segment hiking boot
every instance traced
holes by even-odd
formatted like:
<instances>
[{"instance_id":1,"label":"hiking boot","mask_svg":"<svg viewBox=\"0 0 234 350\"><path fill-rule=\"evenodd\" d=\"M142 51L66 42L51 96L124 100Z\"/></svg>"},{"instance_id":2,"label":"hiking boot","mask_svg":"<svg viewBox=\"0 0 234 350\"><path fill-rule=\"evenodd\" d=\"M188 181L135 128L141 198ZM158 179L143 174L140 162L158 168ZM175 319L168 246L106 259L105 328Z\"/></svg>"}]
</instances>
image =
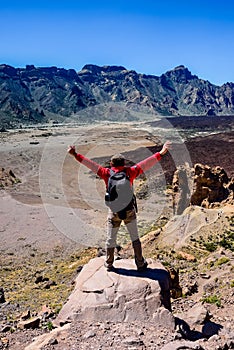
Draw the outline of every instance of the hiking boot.
<instances>
[{"instance_id":1,"label":"hiking boot","mask_svg":"<svg viewBox=\"0 0 234 350\"><path fill-rule=\"evenodd\" d=\"M146 270L148 265L147 261L143 258L143 264L141 265L140 266L138 261L138 264L136 261L137 269L137 270L141 272Z\"/></svg>"},{"instance_id":2,"label":"hiking boot","mask_svg":"<svg viewBox=\"0 0 234 350\"><path fill-rule=\"evenodd\" d=\"M109 248L107 248L106 251L106 260L104 264L105 268L106 266L107 271L111 271L115 268L113 267L114 257L114 252L115 248L113 247Z\"/></svg>"},{"instance_id":3,"label":"hiking boot","mask_svg":"<svg viewBox=\"0 0 234 350\"><path fill-rule=\"evenodd\" d=\"M137 268L138 271L143 271L147 269L148 264L142 255L142 250L141 243L139 239L138 239L134 241L133 240L132 244L134 251L135 261Z\"/></svg>"},{"instance_id":4,"label":"hiking boot","mask_svg":"<svg viewBox=\"0 0 234 350\"><path fill-rule=\"evenodd\" d=\"M107 264L105 261L104 265L107 271L110 272L115 270L115 267L113 265Z\"/></svg>"}]
</instances>

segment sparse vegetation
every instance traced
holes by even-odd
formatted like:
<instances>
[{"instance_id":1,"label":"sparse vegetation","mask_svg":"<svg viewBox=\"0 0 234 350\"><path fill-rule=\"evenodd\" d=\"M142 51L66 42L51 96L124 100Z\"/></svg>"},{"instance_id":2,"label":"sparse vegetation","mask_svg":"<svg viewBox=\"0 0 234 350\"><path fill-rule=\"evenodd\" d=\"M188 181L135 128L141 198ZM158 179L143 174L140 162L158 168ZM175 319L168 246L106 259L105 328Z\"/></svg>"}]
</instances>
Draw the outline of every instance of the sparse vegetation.
<instances>
[{"instance_id":1,"label":"sparse vegetation","mask_svg":"<svg viewBox=\"0 0 234 350\"><path fill-rule=\"evenodd\" d=\"M201 299L201 300L204 304L205 301L205 303L214 304L218 307L221 307L221 299L216 295L209 295L211 296L207 296Z\"/></svg>"},{"instance_id":2,"label":"sparse vegetation","mask_svg":"<svg viewBox=\"0 0 234 350\"><path fill-rule=\"evenodd\" d=\"M52 322L50 321L48 322L47 322L46 326L49 331L53 330L54 327Z\"/></svg>"},{"instance_id":3,"label":"sparse vegetation","mask_svg":"<svg viewBox=\"0 0 234 350\"><path fill-rule=\"evenodd\" d=\"M194 243L193 244L193 245L198 248L207 250L209 252L215 252L218 247L222 247L231 251L234 252L234 231L232 227L234 225L233 222L234 222L234 218L233 216L229 219L230 223L230 227L231 227L229 230L223 230L225 231L218 235L209 235L206 240L201 236L199 236L199 240L193 237L189 240Z\"/></svg>"},{"instance_id":4,"label":"sparse vegetation","mask_svg":"<svg viewBox=\"0 0 234 350\"><path fill-rule=\"evenodd\" d=\"M32 312L39 312L42 305L47 304L54 312L56 314L60 311L63 304L71 292L73 288L72 282L76 275L78 267L87 263L92 257L96 256L96 249L88 248L82 251L72 254L66 258L62 259L57 251L57 256L48 261L46 256L42 254L35 257L29 257L23 261L20 265L18 261L15 266L13 259L9 256L1 257L0 281L0 285L4 286L6 300L13 305L20 304L20 311L22 312L28 309ZM37 276L42 276L42 282L36 283ZM9 314L7 319L14 319L15 315ZM47 283L51 281L51 285Z\"/></svg>"},{"instance_id":5,"label":"sparse vegetation","mask_svg":"<svg viewBox=\"0 0 234 350\"><path fill-rule=\"evenodd\" d=\"M207 242L203 244L205 245L204 246L206 250L210 252L214 252L217 248L218 244L215 242Z\"/></svg>"},{"instance_id":6,"label":"sparse vegetation","mask_svg":"<svg viewBox=\"0 0 234 350\"><path fill-rule=\"evenodd\" d=\"M221 265L229 262L231 260L227 257L222 257L220 258L219 258L215 264L216 266L220 266Z\"/></svg>"}]
</instances>

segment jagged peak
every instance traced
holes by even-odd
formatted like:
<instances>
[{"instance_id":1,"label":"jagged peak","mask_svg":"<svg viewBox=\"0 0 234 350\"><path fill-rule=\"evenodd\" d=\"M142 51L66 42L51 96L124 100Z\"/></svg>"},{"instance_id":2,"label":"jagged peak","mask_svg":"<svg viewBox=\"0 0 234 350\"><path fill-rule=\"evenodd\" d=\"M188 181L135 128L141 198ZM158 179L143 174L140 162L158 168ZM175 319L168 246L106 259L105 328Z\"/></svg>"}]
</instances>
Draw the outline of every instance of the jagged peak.
<instances>
[{"instance_id":1,"label":"jagged peak","mask_svg":"<svg viewBox=\"0 0 234 350\"><path fill-rule=\"evenodd\" d=\"M188 70L188 68L183 65L178 65L180 66L177 66L173 69L174 71L179 70Z\"/></svg>"},{"instance_id":2,"label":"jagged peak","mask_svg":"<svg viewBox=\"0 0 234 350\"><path fill-rule=\"evenodd\" d=\"M122 66L111 66L109 65L99 66L92 64L87 64L82 68L81 72L88 71L97 74L103 72L114 72L126 70L126 68Z\"/></svg>"},{"instance_id":3,"label":"jagged peak","mask_svg":"<svg viewBox=\"0 0 234 350\"><path fill-rule=\"evenodd\" d=\"M0 71L1 71L10 76L18 75L17 74L17 69L9 65L5 64L1 64L0 67Z\"/></svg>"},{"instance_id":4,"label":"jagged peak","mask_svg":"<svg viewBox=\"0 0 234 350\"><path fill-rule=\"evenodd\" d=\"M172 78L177 81L180 82L180 81L183 82L194 79L195 79L199 78L195 75L192 75L188 68L183 65L178 65L180 66L177 66L171 70L168 71L160 77L168 77Z\"/></svg>"}]
</instances>

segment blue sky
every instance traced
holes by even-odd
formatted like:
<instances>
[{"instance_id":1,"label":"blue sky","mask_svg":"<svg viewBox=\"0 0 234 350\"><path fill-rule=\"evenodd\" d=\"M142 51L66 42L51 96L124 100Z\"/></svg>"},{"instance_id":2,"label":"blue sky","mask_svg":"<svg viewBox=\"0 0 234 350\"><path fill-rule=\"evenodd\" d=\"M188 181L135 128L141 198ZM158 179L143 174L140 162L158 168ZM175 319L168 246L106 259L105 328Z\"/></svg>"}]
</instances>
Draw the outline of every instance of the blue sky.
<instances>
[{"instance_id":1,"label":"blue sky","mask_svg":"<svg viewBox=\"0 0 234 350\"><path fill-rule=\"evenodd\" d=\"M1 35L0 56L0 62L17 67L23 67L27 64L33 64L37 66L54 66L74 69L78 71L86 64L90 63L98 65L120 65L138 72L147 74L160 75L177 66L183 64L194 74L217 85L221 85L227 82L234 82L234 0L195 0L179 1L135 0L83 1L75 0L5 1L1 0L0 5L0 31Z\"/></svg>"}]
</instances>

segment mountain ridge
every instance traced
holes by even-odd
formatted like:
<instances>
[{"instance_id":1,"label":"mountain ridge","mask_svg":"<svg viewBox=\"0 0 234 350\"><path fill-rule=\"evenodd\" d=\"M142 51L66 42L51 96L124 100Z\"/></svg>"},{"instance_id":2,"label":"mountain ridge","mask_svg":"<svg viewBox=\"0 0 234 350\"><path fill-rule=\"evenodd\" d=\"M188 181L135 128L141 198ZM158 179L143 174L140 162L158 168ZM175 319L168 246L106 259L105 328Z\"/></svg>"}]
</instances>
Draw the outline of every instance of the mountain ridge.
<instances>
[{"instance_id":1,"label":"mountain ridge","mask_svg":"<svg viewBox=\"0 0 234 350\"><path fill-rule=\"evenodd\" d=\"M27 64L25 68L15 68L6 64L0 64L0 125L14 126L20 123L36 123L52 121L65 121L68 117L77 120L77 114L82 122L90 122L89 114L81 114L86 109L109 104L109 107L101 108L101 112L96 117L100 120L113 120L113 115L109 111L111 104L123 104L124 121L133 120L136 116L125 112L137 107L139 111L144 110L146 114L151 113L154 119L155 115L164 116L207 115L234 115L234 83L228 82L220 86L215 85L192 74L187 67L181 65L164 73L160 76L141 74L133 70L129 70L122 66L100 66L92 64L86 64L78 73L73 69L58 68L54 66L48 67L37 67Z\"/></svg>"}]
</instances>

